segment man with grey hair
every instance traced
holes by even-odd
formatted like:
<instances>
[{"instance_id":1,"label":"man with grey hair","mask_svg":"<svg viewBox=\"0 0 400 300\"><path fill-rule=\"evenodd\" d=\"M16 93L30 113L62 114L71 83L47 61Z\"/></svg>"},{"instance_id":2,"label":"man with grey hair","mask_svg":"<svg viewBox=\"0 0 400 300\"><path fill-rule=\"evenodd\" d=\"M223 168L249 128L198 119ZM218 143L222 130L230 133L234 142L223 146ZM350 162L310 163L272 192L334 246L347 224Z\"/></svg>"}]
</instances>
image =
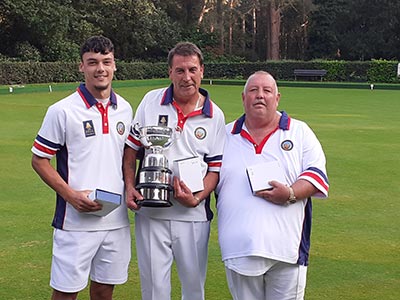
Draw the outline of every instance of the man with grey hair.
<instances>
[{"instance_id":1,"label":"man with grey hair","mask_svg":"<svg viewBox=\"0 0 400 300\"><path fill-rule=\"evenodd\" d=\"M249 76L242 94L242 98L245 114L226 126L226 137L219 183L216 190L217 197L218 228L220 245L230 291L234 300L298 300L304 298L310 241L311 219L311 197L327 198L329 186L327 179L324 154L321 146L315 135L305 123L291 118L284 112L277 112L280 96L275 79L267 72L259 71Z\"/></svg>"}]
</instances>

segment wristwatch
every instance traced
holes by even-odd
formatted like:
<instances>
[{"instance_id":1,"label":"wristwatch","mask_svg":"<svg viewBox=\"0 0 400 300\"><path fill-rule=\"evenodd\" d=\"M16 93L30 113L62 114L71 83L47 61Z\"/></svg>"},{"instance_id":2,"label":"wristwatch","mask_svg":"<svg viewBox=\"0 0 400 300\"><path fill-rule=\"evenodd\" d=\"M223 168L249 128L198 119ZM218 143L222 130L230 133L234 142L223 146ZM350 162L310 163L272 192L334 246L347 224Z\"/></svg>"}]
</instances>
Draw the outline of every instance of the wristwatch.
<instances>
[{"instance_id":1,"label":"wristwatch","mask_svg":"<svg viewBox=\"0 0 400 300\"><path fill-rule=\"evenodd\" d=\"M292 187L290 186L288 186L289 192L289 194L288 203L292 204L296 203L297 199L294 193L294 191Z\"/></svg>"},{"instance_id":2,"label":"wristwatch","mask_svg":"<svg viewBox=\"0 0 400 300\"><path fill-rule=\"evenodd\" d=\"M196 207L200 204L201 200L201 199L196 196L194 196L194 198L197 202L196 206L193 207Z\"/></svg>"}]
</instances>

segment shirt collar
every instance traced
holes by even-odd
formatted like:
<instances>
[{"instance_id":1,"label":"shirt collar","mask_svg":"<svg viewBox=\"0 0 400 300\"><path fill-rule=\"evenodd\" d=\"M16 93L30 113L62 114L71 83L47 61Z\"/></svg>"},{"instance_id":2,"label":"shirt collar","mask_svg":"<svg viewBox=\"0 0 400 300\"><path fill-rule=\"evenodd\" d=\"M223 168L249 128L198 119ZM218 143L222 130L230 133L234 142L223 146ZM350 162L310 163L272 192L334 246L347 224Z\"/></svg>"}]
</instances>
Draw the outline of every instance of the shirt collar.
<instances>
[{"instance_id":1,"label":"shirt collar","mask_svg":"<svg viewBox=\"0 0 400 300\"><path fill-rule=\"evenodd\" d=\"M281 114L279 122L279 129L285 130L289 130L291 117L289 117L285 111L281 111L280 114ZM239 134L241 131L243 127L245 120L245 115L244 113L241 117L236 120L232 129L231 133L234 134Z\"/></svg>"},{"instance_id":2,"label":"shirt collar","mask_svg":"<svg viewBox=\"0 0 400 300\"><path fill-rule=\"evenodd\" d=\"M97 100L95 98L89 91L84 83L81 83L77 90L79 94L84 102L87 108L89 108L97 104ZM116 107L117 105L117 101L116 94L111 90L110 98L110 102L113 107Z\"/></svg>"},{"instance_id":3,"label":"shirt collar","mask_svg":"<svg viewBox=\"0 0 400 300\"><path fill-rule=\"evenodd\" d=\"M212 101L210 100L208 92L204 89L203 88L199 88L199 93L205 97L204 105L203 103L202 113L206 116L211 118L213 115L213 110ZM165 91L161 101L161 105L165 105L172 104L173 100L173 84L171 84Z\"/></svg>"}]
</instances>

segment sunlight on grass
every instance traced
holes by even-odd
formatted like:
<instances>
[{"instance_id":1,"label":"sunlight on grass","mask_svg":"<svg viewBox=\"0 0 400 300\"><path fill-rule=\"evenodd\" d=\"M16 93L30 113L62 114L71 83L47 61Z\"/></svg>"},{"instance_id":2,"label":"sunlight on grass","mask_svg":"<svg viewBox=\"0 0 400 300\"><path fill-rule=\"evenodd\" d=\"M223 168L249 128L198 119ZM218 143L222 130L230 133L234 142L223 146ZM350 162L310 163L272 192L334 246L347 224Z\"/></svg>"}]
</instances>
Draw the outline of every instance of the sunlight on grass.
<instances>
[{"instance_id":1,"label":"sunlight on grass","mask_svg":"<svg viewBox=\"0 0 400 300\"><path fill-rule=\"evenodd\" d=\"M400 177L400 138L398 132L400 125L400 91L317 88L295 88L283 87L279 109L287 111L291 116L307 122L317 134L326 153L328 174L331 186L329 200L313 200L314 213L311 250L306 293L306 300L336 300L341 299L362 300L381 299L390 300L398 299L400 282L400 234L399 202L400 186L397 181ZM63 89L62 85L55 87L53 93L49 93L45 85L42 92L21 93L0 95L0 162L1 166L0 183L1 192L0 211L0 299L29 299L36 300L49 299L51 291L48 285L51 256L52 219L55 205L55 195L33 171L30 165L31 154L30 149L48 106L76 89L77 84L69 84ZM220 257L216 219L211 228L208 271L206 286L206 300L231 300L226 282L224 268ZM223 109L227 123L238 118L243 112L240 86L203 85L211 94L211 99ZM128 283L116 288L115 300L140 299L140 287L133 236L132 246L133 254ZM116 84L115 90L128 100L135 109L146 92L153 88L165 86L165 82L154 81L153 87L142 82ZM174 268L172 299L180 299L179 281ZM88 289L84 290L79 298L88 300ZM133 231L133 213L129 213ZM215 201L211 205L215 213Z\"/></svg>"}]
</instances>

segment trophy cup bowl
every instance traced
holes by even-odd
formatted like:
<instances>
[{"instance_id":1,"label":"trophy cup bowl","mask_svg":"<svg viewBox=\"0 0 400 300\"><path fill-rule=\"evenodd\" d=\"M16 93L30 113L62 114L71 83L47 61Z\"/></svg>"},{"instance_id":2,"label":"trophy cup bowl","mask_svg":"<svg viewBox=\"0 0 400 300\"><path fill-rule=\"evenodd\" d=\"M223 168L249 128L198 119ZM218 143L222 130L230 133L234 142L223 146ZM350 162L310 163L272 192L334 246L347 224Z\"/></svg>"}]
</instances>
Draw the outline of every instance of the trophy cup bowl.
<instances>
[{"instance_id":1,"label":"trophy cup bowl","mask_svg":"<svg viewBox=\"0 0 400 300\"><path fill-rule=\"evenodd\" d=\"M138 182L136 187L144 198L143 200L138 200L137 203L142 206L149 207L168 207L172 206L170 200L173 189L173 179L172 172L168 167L168 161L166 157L163 153L163 150L171 146L173 130L168 127L156 126L149 126L138 128L137 125L135 129L142 144L147 150L142 163L142 166L139 171Z\"/></svg>"},{"instance_id":2,"label":"trophy cup bowl","mask_svg":"<svg viewBox=\"0 0 400 300\"><path fill-rule=\"evenodd\" d=\"M142 136L146 139L147 143L151 146L161 146L162 148L166 148L171 144L172 140L172 136L173 132L172 128L168 127L158 126L145 126L147 127L142 127L139 129Z\"/></svg>"}]
</instances>

